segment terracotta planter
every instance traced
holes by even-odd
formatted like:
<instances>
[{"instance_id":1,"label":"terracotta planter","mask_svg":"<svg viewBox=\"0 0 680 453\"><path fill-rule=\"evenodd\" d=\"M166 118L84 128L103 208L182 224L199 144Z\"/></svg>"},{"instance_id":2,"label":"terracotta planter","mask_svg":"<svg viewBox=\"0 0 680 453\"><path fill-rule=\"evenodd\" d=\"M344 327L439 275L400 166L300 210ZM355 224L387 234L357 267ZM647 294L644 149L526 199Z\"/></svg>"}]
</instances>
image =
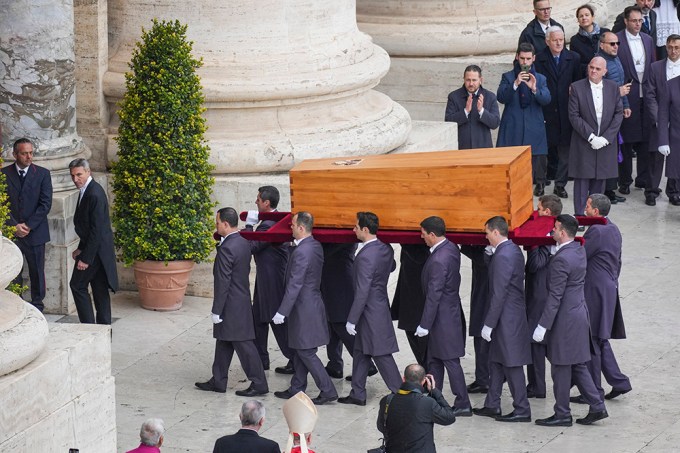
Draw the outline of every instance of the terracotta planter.
<instances>
[{"instance_id":1,"label":"terracotta planter","mask_svg":"<svg viewBox=\"0 0 680 453\"><path fill-rule=\"evenodd\" d=\"M170 261L166 264L161 261L145 261L135 262L133 266L136 284L138 288L141 306L146 309L160 311L172 311L181 308L188 281L195 264L192 260Z\"/></svg>"}]
</instances>

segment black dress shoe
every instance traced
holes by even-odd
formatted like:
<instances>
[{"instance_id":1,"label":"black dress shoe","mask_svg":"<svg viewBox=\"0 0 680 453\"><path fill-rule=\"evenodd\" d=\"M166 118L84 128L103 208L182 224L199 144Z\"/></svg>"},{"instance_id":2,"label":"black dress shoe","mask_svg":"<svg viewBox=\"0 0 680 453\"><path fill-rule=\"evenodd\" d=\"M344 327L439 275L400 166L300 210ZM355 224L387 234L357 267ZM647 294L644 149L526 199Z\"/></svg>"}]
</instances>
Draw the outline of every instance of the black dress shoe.
<instances>
[{"instance_id":1,"label":"black dress shoe","mask_svg":"<svg viewBox=\"0 0 680 453\"><path fill-rule=\"evenodd\" d=\"M334 378L339 379L343 377L343 372L341 371L334 370L326 366L325 369L328 375L332 378Z\"/></svg>"},{"instance_id":2,"label":"black dress shoe","mask_svg":"<svg viewBox=\"0 0 680 453\"><path fill-rule=\"evenodd\" d=\"M263 370L266 371L270 370L270 364L268 363L264 364L263 365Z\"/></svg>"},{"instance_id":3,"label":"black dress shoe","mask_svg":"<svg viewBox=\"0 0 680 453\"><path fill-rule=\"evenodd\" d=\"M550 180L552 179L547 179L545 183L545 186L550 186L552 181Z\"/></svg>"},{"instance_id":4,"label":"black dress shoe","mask_svg":"<svg viewBox=\"0 0 680 453\"><path fill-rule=\"evenodd\" d=\"M650 194L645 196L645 204L649 206L655 206L656 204L656 200L654 196Z\"/></svg>"},{"instance_id":5,"label":"black dress shoe","mask_svg":"<svg viewBox=\"0 0 680 453\"><path fill-rule=\"evenodd\" d=\"M455 417L471 417L473 414L471 405L467 407L457 408L453 407L453 412Z\"/></svg>"},{"instance_id":6,"label":"black dress shoe","mask_svg":"<svg viewBox=\"0 0 680 453\"><path fill-rule=\"evenodd\" d=\"M546 398L546 394L544 393L540 394L535 392L532 390L528 390L527 393L527 398L531 398L544 399Z\"/></svg>"},{"instance_id":7,"label":"black dress shoe","mask_svg":"<svg viewBox=\"0 0 680 453\"><path fill-rule=\"evenodd\" d=\"M267 390L258 390L254 389L251 384L247 389L242 390L238 390L234 393L238 396L251 397L264 395L270 392Z\"/></svg>"},{"instance_id":8,"label":"black dress shoe","mask_svg":"<svg viewBox=\"0 0 680 453\"><path fill-rule=\"evenodd\" d=\"M332 402L338 400L338 396L337 395L333 396L324 396L320 393L317 397L312 399L312 402L316 405L321 405Z\"/></svg>"},{"instance_id":9,"label":"black dress shoe","mask_svg":"<svg viewBox=\"0 0 680 453\"><path fill-rule=\"evenodd\" d=\"M342 397L337 399L338 403L345 404L353 404L359 406L365 406L366 404L366 400L360 400L350 396L346 396L348 397Z\"/></svg>"},{"instance_id":10,"label":"black dress shoe","mask_svg":"<svg viewBox=\"0 0 680 453\"><path fill-rule=\"evenodd\" d=\"M533 195L538 197L544 195L544 184L536 184L533 193Z\"/></svg>"},{"instance_id":11,"label":"black dress shoe","mask_svg":"<svg viewBox=\"0 0 680 453\"><path fill-rule=\"evenodd\" d=\"M554 194L561 198L568 198L568 194L565 188L560 186L555 186L554 190L553 191Z\"/></svg>"},{"instance_id":12,"label":"black dress shoe","mask_svg":"<svg viewBox=\"0 0 680 453\"><path fill-rule=\"evenodd\" d=\"M274 395L278 398L285 399L289 399L295 395L289 390L291 389L287 389L283 391L278 391L274 392Z\"/></svg>"},{"instance_id":13,"label":"black dress shoe","mask_svg":"<svg viewBox=\"0 0 680 453\"><path fill-rule=\"evenodd\" d=\"M669 200L669 203L672 205L676 206L680 206L680 197L678 196L671 196Z\"/></svg>"},{"instance_id":14,"label":"black dress shoe","mask_svg":"<svg viewBox=\"0 0 680 453\"><path fill-rule=\"evenodd\" d=\"M469 394L472 393L472 394L479 393L486 394L488 391L488 386L478 384L476 381L467 386L467 390Z\"/></svg>"},{"instance_id":15,"label":"black dress shoe","mask_svg":"<svg viewBox=\"0 0 680 453\"><path fill-rule=\"evenodd\" d=\"M478 416L484 416L488 417L495 418L501 415L501 411L500 408L492 409L493 408L483 407L481 408L476 408L472 409L473 413L474 414Z\"/></svg>"},{"instance_id":16,"label":"black dress shoe","mask_svg":"<svg viewBox=\"0 0 680 453\"><path fill-rule=\"evenodd\" d=\"M291 375L294 374L294 369L292 365L288 364L286 366L278 367L275 368L275 372L279 374Z\"/></svg>"},{"instance_id":17,"label":"black dress shoe","mask_svg":"<svg viewBox=\"0 0 680 453\"><path fill-rule=\"evenodd\" d=\"M573 420L571 416L563 418L557 418L554 414L553 416L543 419L539 419L535 420L535 424L541 426L563 426L565 427L572 426L572 422Z\"/></svg>"},{"instance_id":18,"label":"black dress shoe","mask_svg":"<svg viewBox=\"0 0 680 453\"><path fill-rule=\"evenodd\" d=\"M605 399L610 400L627 393L630 392L630 389L622 391L614 389L612 389L609 393L605 395Z\"/></svg>"},{"instance_id":19,"label":"black dress shoe","mask_svg":"<svg viewBox=\"0 0 680 453\"><path fill-rule=\"evenodd\" d=\"M577 424L585 425L589 425L599 420L607 418L608 414L606 410L594 412L590 412L583 418L575 420Z\"/></svg>"},{"instance_id":20,"label":"black dress shoe","mask_svg":"<svg viewBox=\"0 0 680 453\"><path fill-rule=\"evenodd\" d=\"M501 415L496 417L496 421L507 422L530 422L531 420L531 416L521 416L515 415L514 411L511 412L505 415Z\"/></svg>"},{"instance_id":21,"label":"black dress shoe","mask_svg":"<svg viewBox=\"0 0 680 453\"><path fill-rule=\"evenodd\" d=\"M626 195L630 194L630 186L628 185L620 185L618 189L619 193Z\"/></svg>"},{"instance_id":22,"label":"black dress shoe","mask_svg":"<svg viewBox=\"0 0 680 453\"><path fill-rule=\"evenodd\" d=\"M368 377L370 377L375 375L378 373L378 369L373 365L370 366L368 373ZM352 375L349 375L345 377L345 379L346 381L351 382L352 380Z\"/></svg>"},{"instance_id":23,"label":"black dress shoe","mask_svg":"<svg viewBox=\"0 0 680 453\"><path fill-rule=\"evenodd\" d=\"M220 389L216 387L215 387L213 378L210 380L206 382L196 382L195 385L198 389L205 391L211 391L219 393L226 393L226 389Z\"/></svg>"},{"instance_id":24,"label":"black dress shoe","mask_svg":"<svg viewBox=\"0 0 680 453\"><path fill-rule=\"evenodd\" d=\"M620 202L625 202L627 198L618 196L613 190L608 190L603 193L610 199L611 204L616 204Z\"/></svg>"},{"instance_id":25,"label":"black dress shoe","mask_svg":"<svg viewBox=\"0 0 680 453\"><path fill-rule=\"evenodd\" d=\"M588 404L588 403L585 398L581 395L577 395L577 396L570 397L570 401L571 403L580 404Z\"/></svg>"}]
</instances>

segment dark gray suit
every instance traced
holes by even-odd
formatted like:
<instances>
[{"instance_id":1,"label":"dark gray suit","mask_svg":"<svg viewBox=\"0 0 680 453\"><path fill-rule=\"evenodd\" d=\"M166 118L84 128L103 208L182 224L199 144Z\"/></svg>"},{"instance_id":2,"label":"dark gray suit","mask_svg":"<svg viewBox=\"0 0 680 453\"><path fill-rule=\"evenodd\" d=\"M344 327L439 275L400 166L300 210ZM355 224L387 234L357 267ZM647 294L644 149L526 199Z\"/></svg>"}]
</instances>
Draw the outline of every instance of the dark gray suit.
<instances>
[{"instance_id":1,"label":"dark gray suit","mask_svg":"<svg viewBox=\"0 0 680 453\"><path fill-rule=\"evenodd\" d=\"M433 375L438 389L442 390L445 368L448 375L452 392L456 396L454 408L469 408L470 403L466 387L464 374L459 359L465 355L465 330L460 295L460 253L458 247L445 238L434 250L427 261L422 273L422 287L424 288L426 300L423 315L420 322L421 327L429 331L428 340L428 371Z\"/></svg>"},{"instance_id":2,"label":"dark gray suit","mask_svg":"<svg viewBox=\"0 0 680 453\"><path fill-rule=\"evenodd\" d=\"M604 193L604 183L607 178L615 178L618 174L618 134L623 118L623 107L617 83L611 80L602 79L603 108L601 122L598 127L590 80L586 78L573 83L569 99L569 118L573 128L570 146L569 163L569 176L574 178L574 211L576 215L583 215L588 196L592 193ZM603 137L608 141L609 145L594 151L588 140L591 134Z\"/></svg>"},{"instance_id":3,"label":"dark gray suit","mask_svg":"<svg viewBox=\"0 0 680 453\"><path fill-rule=\"evenodd\" d=\"M255 287L253 297L253 313L255 324L255 342L264 367L269 370L270 362L268 348L268 334L270 326L280 349L283 355L292 363L293 352L288 345L286 324L278 325L273 323L272 319L278 308L284 293L284 287L285 271L288 260L289 246L281 244L275 244L263 241L250 241L251 252L256 264L256 270ZM256 231L261 232L269 230L276 222L271 220L264 220L257 226ZM245 230L252 230L252 226L247 225Z\"/></svg>"},{"instance_id":4,"label":"dark gray suit","mask_svg":"<svg viewBox=\"0 0 680 453\"><path fill-rule=\"evenodd\" d=\"M328 363L326 368L342 374L344 361L342 357L343 343L349 354L353 355L355 338L347 332L346 327L347 318L354 298L353 277L353 265L356 243L323 243L324 260L321 283L321 291L326 310L329 326L330 339L327 347Z\"/></svg>"},{"instance_id":5,"label":"dark gray suit","mask_svg":"<svg viewBox=\"0 0 680 453\"><path fill-rule=\"evenodd\" d=\"M551 364L551 371L555 401L554 410L557 418L566 418L570 416L569 399L570 387L575 383L590 406L592 412L605 410L604 403L596 388L585 364L591 359L590 328L584 294L584 286L586 271L586 250L574 241L561 247L551 259L548 274L548 295L543 313L538 323L549 331L547 356Z\"/></svg>"},{"instance_id":6,"label":"dark gray suit","mask_svg":"<svg viewBox=\"0 0 680 453\"><path fill-rule=\"evenodd\" d=\"M79 317L81 323L111 324L111 313L109 288L115 292L118 288L118 281L113 236L110 222L108 201L104 189L96 181L91 180L79 202L74 215L74 228L80 240L77 248L82 252L76 258L76 262L81 261L89 265L86 270L78 270L75 265L70 282L70 286ZM87 286L92 286L92 294L96 311L96 318L92 306Z\"/></svg>"},{"instance_id":7,"label":"dark gray suit","mask_svg":"<svg viewBox=\"0 0 680 453\"><path fill-rule=\"evenodd\" d=\"M392 355L399 350L391 317L387 289L389 275L396 267L392 246L376 240L367 243L359 250L355 258L353 267L354 299L347 321L356 326L356 335L353 358L352 377L352 389L349 397L366 401L366 391L365 386L371 357L390 391L397 393L402 381L401 375Z\"/></svg>"},{"instance_id":8,"label":"dark gray suit","mask_svg":"<svg viewBox=\"0 0 680 453\"><path fill-rule=\"evenodd\" d=\"M664 156L658 152L658 130L657 125L659 121L659 105L670 96L666 74L667 58L658 61L652 63L646 91L644 96L645 106L649 114L652 128L650 135L649 147L650 155L647 184L645 188L645 195L661 193L659 187L662 176L664 164ZM666 159L666 174L668 178L666 189L666 194L669 198L680 196L680 155L672 152Z\"/></svg>"},{"instance_id":9,"label":"dark gray suit","mask_svg":"<svg viewBox=\"0 0 680 453\"><path fill-rule=\"evenodd\" d=\"M334 386L316 353L319 346L326 345L330 339L325 309L320 292L321 277L323 265L323 252L321 244L311 236L301 240L297 246L292 249L286 270L285 291L278 312L287 318L289 347L295 350L294 361L294 372L289 390L293 394L307 389L307 373L310 372L323 397L338 396Z\"/></svg>"},{"instance_id":10,"label":"dark gray suit","mask_svg":"<svg viewBox=\"0 0 680 453\"><path fill-rule=\"evenodd\" d=\"M550 246L537 246L528 251L525 273L526 303L528 327L536 326L543 312L548 290L547 282L548 278L548 268L550 257ZM539 395L546 395L546 389L545 374L546 338L541 343L531 342L531 348L532 364L527 365L528 389Z\"/></svg>"},{"instance_id":11,"label":"dark gray suit","mask_svg":"<svg viewBox=\"0 0 680 453\"><path fill-rule=\"evenodd\" d=\"M661 100L659 107L658 120L658 145L670 145L671 152L667 160L666 175L669 179L680 179L680 130L677 126L680 122L680 77L676 77L667 82L668 96Z\"/></svg>"},{"instance_id":12,"label":"dark gray suit","mask_svg":"<svg viewBox=\"0 0 680 453\"><path fill-rule=\"evenodd\" d=\"M460 251L470 259L472 263L472 271L470 305L469 336L473 336L473 342L475 354L475 382L479 385L488 387L489 383L489 343L481 337L481 332L488 307L488 292L489 288L488 279L488 264L490 260L490 255L486 253L484 246L461 245Z\"/></svg>"},{"instance_id":13,"label":"dark gray suit","mask_svg":"<svg viewBox=\"0 0 680 453\"><path fill-rule=\"evenodd\" d=\"M612 338L616 339L625 338L625 330L619 296L618 283L621 267L622 236L617 226L610 221L605 225L591 225L584 235L587 260L587 270L584 289L590 320L590 326L594 349L591 360L588 365L595 384L601 396L605 396L601 384L601 374L604 374L607 381L617 391L627 392L632 388L628 377L621 372L608 339Z\"/></svg>"},{"instance_id":14,"label":"dark gray suit","mask_svg":"<svg viewBox=\"0 0 680 453\"><path fill-rule=\"evenodd\" d=\"M44 267L45 263L45 245L50 239L47 216L50 211L52 203L52 184L49 170L39 166L32 164L25 169L26 173L23 179L18 173L16 165L11 165L2 169L2 172L6 177L10 214L7 224L13 226L24 222L31 230L27 236L22 238L15 237L14 241L26 259L28 266L31 289L31 303L42 312L44 308L43 300L46 292L46 287ZM15 280L16 283L24 284L20 273Z\"/></svg>"},{"instance_id":15,"label":"dark gray suit","mask_svg":"<svg viewBox=\"0 0 680 453\"><path fill-rule=\"evenodd\" d=\"M515 416L531 416L527 394L523 366L531 363L530 336L527 324L524 289L524 257L519 247L510 240L506 240L497 246L489 265L489 308L483 324L492 328L490 347L490 385L484 406L493 409L500 408L501 392L504 376L512 393Z\"/></svg>"},{"instance_id":16,"label":"dark gray suit","mask_svg":"<svg viewBox=\"0 0 680 453\"><path fill-rule=\"evenodd\" d=\"M481 87L473 97L472 108L468 116L464 111L469 93L464 86L448 94L445 118L445 122L454 122L458 124L458 149L493 148L491 130L497 128L500 123L500 115L498 103L494 93ZM483 106L484 111L480 118L477 108L477 101L480 93L484 96Z\"/></svg>"},{"instance_id":17,"label":"dark gray suit","mask_svg":"<svg viewBox=\"0 0 680 453\"><path fill-rule=\"evenodd\" d=\"M632 172L632 162L633 150L637 150L637 173L635 181L635 185L643 188L648 177L649 144L651 127L650 116L646 109L643 99L640 95L646 93L650 77L651 64L656 60L655 43L650 36L645 33L639 33L645 52L645 58L643 79L639 80L625 31L616 32L620 45L618 55L624 71L625 81L632 80L631 90L627 97L631 111L631 116L623 120L620 132L624 142L621 148L623 160L619 165L619 186L625 186L633 183Z\"/></svg>"},{"instance_id":18,"label":"dark gray suit","mask_svg":"<svg viewBox=\"0 0 680 453\"><path fill-rule=\"evenodd\" d=\"M391 308L392 320L398 320L397 328L404 330L411 349L417 362L427 369L427 337L415 337L415 331L422 316L425 299L421 283L422 268L429 257L429 248L424 244L402 244L401 247L399 275Z\"/></svg>"},{"instance_id":19,"label":"dark gray suit","mask_svg":"<svg viewBox=\"0 0 680 453\"><path fill-rule=\"evenodd\" d=\"M252 381L252 387L259 391L269 391L262 364L254 342L255 334L250 297L250 285L249 280L251 252L248 241L237 232L227 236L217 248L217 253L213 267L214 287L214 298L211 313L219 315L223 322L213 325L213 335L216 340L215 354L213 369L214 387L224 391L227 386L229 367L235 350L246 376Z\"/></svg>"}]
</instances>

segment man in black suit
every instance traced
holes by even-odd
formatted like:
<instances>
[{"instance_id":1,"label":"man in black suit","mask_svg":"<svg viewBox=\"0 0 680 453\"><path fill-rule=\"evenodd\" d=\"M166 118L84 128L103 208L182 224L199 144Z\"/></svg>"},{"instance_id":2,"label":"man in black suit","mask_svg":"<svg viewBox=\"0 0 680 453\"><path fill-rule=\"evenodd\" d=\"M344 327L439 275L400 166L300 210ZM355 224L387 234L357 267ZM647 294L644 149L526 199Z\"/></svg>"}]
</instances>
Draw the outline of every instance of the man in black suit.
<instances>
[{"instance_id":1,"label":"man in black suit","mask_svg":"<svg viewBox=\"0 0 680 453\"><path fill-rule=\"evenodd\" d=\"M69 167L71 178L80 193L74 216L74 227L80 241L76 250L72 252L72 257L76 262L70 282L70 286L81 323L111 324L111 313L109 289L115 292L118 288L118 284L113 237L109 215L109 206L105 191L92 177L89 164L86 159L79 158L70 162ZM96 312L95 316L87 286L91 286Z\"/></svg>"},{"instance_id":2,"label":"man in black suit","mask_svg":"<svg viewBox=\"0 0 680 453\"><path fill-rule=\"evenodd\" d=\"M536 54L542 52L546 46L546 30L551 26L558 26L563 29L562 25L551 18L551 14L552 8L549 0L533 0L533 11L535 15L534 19L530 21L520 35L518 45L526 42L532 44Z\"/></svg>"},{"instance_id":3,"label":"man in black suit","mask_svg":"<svg viewBox=\"0 0 680 453\"><path fill-rule=\"evenodd\" d=\"M259 436L258 432L264 424L266 411L263 403L257 400L251 400L246 402L242 405L241 412L239 416L242 427L237 433L219 438L215 443L213 453L280 453L279 445L273 441Z\"/></svg>"},{"instance_id":4,"label":"man in black suit","mask_svg":"<svg viewBox=\"0 0 680 453\"><path fill-rule=\"evenodd\" d=\"M238 214L235 209L228 207L218 210L216 217L216 229L221 238L217 251L213 269L214 283L214 297L212 309L213 335L216 340L215 355L212 371L214 376L207 382L194 384L202 390L222 393L226 392L228 372L235 351L251 384L246 390L235 391L237 395L251 397L268 393L268 386L261 361L254 343L255 334L250 295L250 285L249 280L251 256L249 242L238 233Z\"/></svg>"},{"instance_id":5,"label":"man in black suit","mask_svg":"<svg viewBox=\"0 0 680 453\"><path fill-rule=\"evenodd\" d=\"M272 243L264 241L250 241L251 251L256 264L256 274L253 298L253 315L255 323L255 342L265 371L270 369L270 362L268 348L268 335L270 326L281 352L288 361L285 366L276 367L275 372L282 374L293 374L292 360L294 352L288 346L287 329L285 325L277 325L271 321L279 305L284 293L284 285L285 271L288 260L289 247L285 245ZM278 189L273 186L263 186L258 189L258 193L255 203L258 210L248 211L245 229L251 231L263 232L269 230L276 222L272 220L259 221L259 213L276 212L280 197Z\"/></svg>"},{"instance_id":6,"label":"man in black suit","mask_svg":"<svg viewBox=\"0 0 680 453\"><path fill-rule=\"evenodd\" d=\"M464 83L462 87L450 93L448 98L445 116L445 121L458 123L458 149L493 148L491 130L498 128L500 121L500 115L499 108L495 93L483 88L482 69L476 65L470 65L464 69Z\"/></svg>"},{"instance_id":7,"label":"man in black suit","mask_svg":"<svg viewBox=\"0 0 680 453\"><path fill-rule=\"evenodd\" d=\"M43 301L46 291L44 266L45 262L45 244L50 240L47 216L51 208L52 200L52 185L49 170L32 163L34 149L31 141L26 138L20 138L13 144L13 155L16 163L1 169L7 180L7 191L10 208L10 216L7 223L15 227L15 242L27 261L31 286L31 304L42 312L44 308ZM20 284L24 283L20 273L15 282Z\"/></svg>"},{"instance_id":8,"label":"man in black suit","mask_svg":"<svg viewBox=\"0 0 680 453\"><path fill-rule=\"evenodd\" d=\"M636 0L636 5L641 9L643 22L640 31L648 35L652 38L655 48L657 41L657 13L652 9L655 5L655 0ZM616 18L611 31L617 33L626 29L625 16L624 12L621 12ZM658 58L664 58L665 56L662 51L657 50Z\"/></svg>"},{"instance_id":9,"label":"man in black suit","mask_svg":"<svg viewBox=\"0 0 680 453\"><path fill-rule=\"evenodd\" d=\"M272 320L277 324L282 324L287 317L289 347L294 350L294 373L288 390L274 392L276 397L284 399L290 398L300 391L305 391L307 387L307 374L311 374L321 393L312 400L316 406L337 400L337 392L317 354L318 347L327 345L329 341L329 329L320 289L323 260L323 250L321 244L312 237L313 217L309 212L302 211L295 214L292 219L291 227L295 245L291 253L286 270L285 291L280 305Z\"/></svg>"},{"instance_id":10,"label":"man in black suit","mask_svg":"<svg viewBox=\"0 0 680 453\"><path fill-rule=\"evenodd\" d=\"M577 53L565 49L565 42L564 31L558 26L551 26L546 31L546 39L547 47L541 52L536 55L535 65L536 71L545 76L551 96L550 103L543 106L546 135L548 143L548 161L547 180L555 179L554 194L562 198L569 198L565 188L568 181L569 148L572 128L568 118L569 86L581 78L580 57Z\"/></svg>"}]
</instances>

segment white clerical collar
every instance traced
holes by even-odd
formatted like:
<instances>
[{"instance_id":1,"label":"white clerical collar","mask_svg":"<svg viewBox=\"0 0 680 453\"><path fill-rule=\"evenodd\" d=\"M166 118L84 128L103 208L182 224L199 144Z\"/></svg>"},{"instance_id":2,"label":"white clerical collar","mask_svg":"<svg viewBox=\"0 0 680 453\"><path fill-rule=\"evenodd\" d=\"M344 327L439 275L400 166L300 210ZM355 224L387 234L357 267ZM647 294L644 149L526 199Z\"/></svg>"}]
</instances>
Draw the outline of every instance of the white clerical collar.
<instances>
[{"instance_id":1,"label":"white clerical collar","mask_svg":"<svg viewBox=\"0 0 680 453\"><path fill-rule=\"evenodd\" d=\"M433 245L429 250L431 255L435 250L437 248L445 242L446 240L445 238L441 238L443 239L439 242Z\"/></svg>"},{"instance_id":2,"label":"white clerical collar","mask_svg":"<svg viewBox=\"0 0 680 453\"><path fill-rule=\"evenodd\" d=\"M239 232L237 229L236 231L234 231L221 238L220 243L221 246L224 241L224 240L230 236Z\"/></svg>"},{"instance_id":3,"label":"white clerical collar","mask_svg":"<svg viewBox=\"0 0 680 453\"><path fill-rule=\"evenodd\" d=\"M494 247L492 245L492 254L495 254L496 251L499 246L503 243L509 240L506 238L501 241Z\"/></svg>"},{"instance_id":4,"label":"white clerical collar","mask_svg":"<svg viewBox=\"0 0 680 453\"><path fill-rule=\"evenodd\" d=\"M573 239L561 244L557 244L556 247L556 251L558 251L563 247L573 242Z\"/></svg>"},{"instance_id":5,"label":"white clerical collar","mask_svg":"<svg viewBox=\"0 0 680 453\"><path fill-rule=\"evenodd\" d=\"M634 40L641 40L640 34L638 32L638 35L632 35L627 29L625 32L627 40L629 41Z\"/></svg>"}]
</instances>

